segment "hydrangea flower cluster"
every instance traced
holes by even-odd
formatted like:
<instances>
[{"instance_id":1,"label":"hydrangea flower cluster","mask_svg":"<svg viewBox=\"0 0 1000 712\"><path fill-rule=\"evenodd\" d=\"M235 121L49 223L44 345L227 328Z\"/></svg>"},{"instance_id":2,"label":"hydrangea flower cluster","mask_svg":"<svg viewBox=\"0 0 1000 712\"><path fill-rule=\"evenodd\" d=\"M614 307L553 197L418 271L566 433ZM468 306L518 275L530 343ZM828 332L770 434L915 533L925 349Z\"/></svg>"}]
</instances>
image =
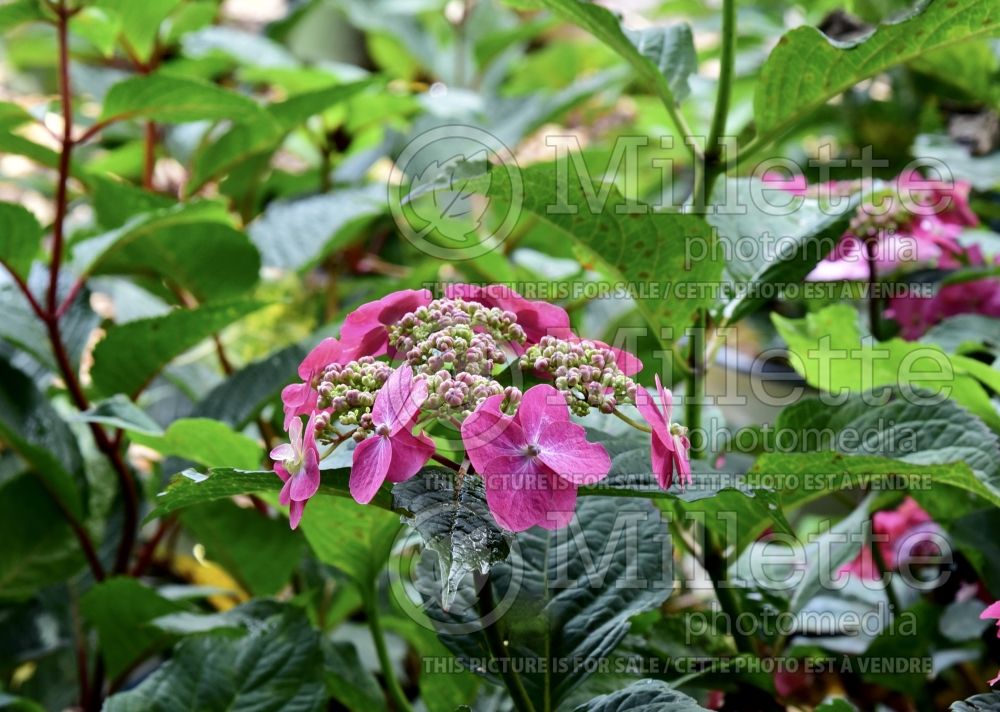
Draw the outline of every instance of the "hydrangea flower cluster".
<instances>
[{"instance_id":1,"label":"hydrangea flower cluster","mask_svg":"<svg viewBox=\"0 0 1000 712\"><path fill-rule=\"evenodd\" d=\"M886 185L877 206L870 201L859 207L848 229L832 252L815 267L806 279L812 281L865 280L870 277L865 242L874 239L874 256L878 274L885 274L920 266L934 266L944 269L989 266L978 245L964 246L959 238L964 228L977 226L980 222L969 206L970 184L962 181L949 182L927 180L914 171L907 171ZM931 298L915 295L895 296L890 301L887 315L899 322L903 338L918 339L926 330L946 317L969 313L1000 317L1000 279L986 278L942 286ZM765 174L764 181L774 187L799 195L852 195L863 188L858 181L844 181L808 186L803 177L787 180Z\"/></svg>"},{"instance_id":2,"label":"hydrangea flower cluster","mask_svg":"<svg viewBox=\"0 0 1000 712\"><path fill-rule=\"evenodd\" d=\"M507 287L453 284L436 300L428 290L403 290L362 306L345 319L340 339L326 338L303 360L298 372L301 382L287 386L282 393L286 427L292 442L271 450L276 474L284 481L280 502L289 506L291 527L297 527L307 501L320 487L321 445L331 451L351 438L356 442L349 485L354 500L368 504L385 482L401 482L414 476L438 451L432 435L444 428L459 429L467 459L460 468L464 476L482 476L488 505L499 525L514 532L537 526L559 529L572 519L578 487L595 483L607 476L612 462L602 445L586 441L586 430L571 419L595 409L610 415L622 404L634 404L649 424L639 427L651 433L651 468L661 487L670 488L676 471L682 485L691 480L686 429L670 422L671 393L658 382L656 398L631 379L643 366L634 356L598 341L582 340L572 332L567 312L551 304L528 300ZM541 381L522 390L524 380ZM301 417L309 416L304 430Z\"/></svg>"},{"instance_id":3,"label":"hydrangea flower cluster","mask_svg":"<svg viewBox=\"0 0 1000 712\"><path fill-rule=\"evenodd\" d=\"M914 557L938 554L940 528L926 511L911 497L906 497L897 508L876 512L872 519L872 536L879 550L880 556L887 569L894 570ZM871 548L865 545L856 559L845 566L842 570L868 580L878 579L881 575Z\"/></svg>"}]
</instances>

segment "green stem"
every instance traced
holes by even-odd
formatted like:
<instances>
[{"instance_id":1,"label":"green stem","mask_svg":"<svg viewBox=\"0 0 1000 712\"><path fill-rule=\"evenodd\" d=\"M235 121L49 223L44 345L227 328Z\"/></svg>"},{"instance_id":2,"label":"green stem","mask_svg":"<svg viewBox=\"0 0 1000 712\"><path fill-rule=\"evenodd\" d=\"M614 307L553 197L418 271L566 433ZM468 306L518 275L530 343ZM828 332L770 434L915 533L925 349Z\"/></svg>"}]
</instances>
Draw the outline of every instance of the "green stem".
<instances>
[{"instance_id":1,"label":"green stem","mask_svg":"<svg viewBox=\"0 0 1000 712\"><path fill-rule=\"evenodd\" d=\"M701 564L710 577L720 607L729 620L729 628L739 653L755 653L753 641L739 630L738 622L742 607L734 589L727 585L728 576L725 559L722 553L722 548L716 540L714 535L707 527L703 527L703 535Z\"/></svg>"},{"instance_id":2,"label":"green stem","mask_svg":"<svg viewBox=\"0 0 1000 712\"><path fill-rule=\"evenodd\" d=\"M704 397L705 353L705 336L706 318L703 309L696 314L695 322L691 335L688 361L689 369L686 382L685 402L685 426L689 429L692 444L691 451L692 458L704 458L703 440L701 432L702 415L701 410L701 403Z\"/></svg>"},{"instance_id":3,"label":"green stem","mask_svg":"<svg viewBox=\"0 0 1000 712\"><path fill-rule=\"evenodd\" d=\"M515 708L520 712L535 712L534 706L524 687L517 670L510 664L511 660L499 630L499 621L494 621L483 630L492 658L497 661L500 674L513 702ZM480 593L477 607L482 618L486 617L496 609L493 593L492 585L487 576L474 574L476 586Z\"/></svg>"},{"instance_id":4,"label":"green stem","mask_svg":"<svg viewBox=\"0 0 1000 712\"><path fill-rule=\"evenodd\" d=\"M725 132L731 98L735 59L736 19L735 0L723 0L722 31L719 83L714 113L706 148L706 153L710 160L719 157L719 140Z\"/></svg>"},{"instance_id":5,"label":"green stem","mask_svg":"<svg viewBox=\"0 0 1000 712\"><path fill-rule=\"evenodd\" d=\"M389 657L383 629L378 608L378 599L376 587L372 586L364 595L366 614L385 682L390 696L399 712L412 712L412 708L395 674L391 659Z\"/></svg>"},{"instance_id":6,"label":"green stem","mask_svg":"<svg viewBox=\"0 0 1000 712\"><path fill-rule=\"evenodd\" d=\"M618 418L632 427L643 432L651 433L652 429L648 426L641 424L630 418L616 408L612 413Z\"/></svg>"}]
</instances>

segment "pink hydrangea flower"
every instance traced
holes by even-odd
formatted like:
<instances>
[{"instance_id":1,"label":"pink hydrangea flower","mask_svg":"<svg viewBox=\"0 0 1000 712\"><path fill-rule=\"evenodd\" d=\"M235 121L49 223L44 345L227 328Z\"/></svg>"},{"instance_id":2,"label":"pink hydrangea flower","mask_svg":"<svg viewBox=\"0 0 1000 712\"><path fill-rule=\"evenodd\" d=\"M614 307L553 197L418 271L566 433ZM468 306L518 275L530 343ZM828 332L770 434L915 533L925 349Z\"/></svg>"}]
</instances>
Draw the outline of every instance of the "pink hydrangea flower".
<instances>
[{"instance_id":1,"label":"pink hydrangea flower","mask_svg":"<svg viewBox=\"0 0 1000 712\"><path fill-rule=\"evenodd\" d=\"M528 344L538 343L541 338L546 335L558 338L573 338L569 316L562 308L546 302L528 300L512 289L504 285L494 284L485 286L466 284L448 284L445 290L445 296L449 298L458 298L479 303L491 308L496 308L513 313L526 335Z\"/></svg>"},{"instance_id":2,"label":"pink hydrangea flower","mask_svg":"<svg viewBox=\"0 0 1000 712\"><path fill-rule=\"evenodd\" d=\"M981 620L993 619L995 620L1000 619L1000 600L992 604L983 611L980 616ZM1000 682L1000 671L998 675L988 682L991 686ZM998 620L998 637L1000 637L1000 620Z\"/></svg>"},{"instance_id":3,"label":"pink hydrangea flower","mask_svg":"<svg viewBox=\"0 0 1000 712\"><path fill-rule=\"evenodd\" d=\"M504 396L498 395L488 398L462 423L462 436L470 461L484 480L488 505L499 525L511 531L522 531L536 525L551 529L562 528L572 519L578 486L594 483L604 478L610 470L610 457L601 445L588 442L583 428L572 422L564 397L551 385L539 384L525 392L514 416L507 416L500 409Z\"/></svg>"},{"instance_id":4,"label":"pink hydrangea flower","mask_svg":"<svg viewBox=\"0 0 1000 712\"><path fill-rule=\"evenodd\" d=\"M281 395L285 417L284 427L287 432L293 419L302 415L310 415L317 407L318 393L313 386L312 380L330 363L346 363L342 360L343 350L341 344L336 339L326 338L313 348L298 367L298 374L304 383L290 384L283 389Z\"/></svg>"},{"instance_id":5,"label":"pink hydrangea flower","mask_svg":"<svg viewBox=\"0 0 1000 712\"><path fill-rule=\"evenodd\" d=\"M883 561L888 569L895 569L913 556L922 553L929 547L934 547L934 536L938 533L939 529L930 516L913 498L907 497L896 509L877 512L872 519L872 534ZM855 574L865 580L874 580L880 577L870 546L865 546L857 558L842 569L843 572Z\"/></svg>"},{"instance_id":6,"label":"pink hydrangea flower","mask_svg":"<svg viewBox=\"0 0 1000 712\"><path fill-rule=\"evenodd\" d=\"M380 356L386 354L389 348L387 327L401 319L404 315L430 303L432 299L431 293L425 289L418 290L403 290L391 293L376 301L364 304L348 315L341 329L341 341L345 344L345 360L354 360L363 356Z\"/></svg>"},{"instance_id":7,"label":"pink hydrangea flower","mask_svg":"<svg viewBox=\"0 0 1000 712\"><path fill-rule=\"evenodd\" d=\"M319 453L315 438L315 413L309 417L304 432L301 419L297 417L291 420L289 431L290 442L278 446L271 450L270 456L274 463L274 471L284 483L279 496L280 504L288 506L291 529L297 528L307 502L317 491L320 484Z\"/></svg>"},{"instance_id":8,"label":"pink hydrangea flower","mask_svg":"<svg viewBox=\"0 0 1000 712\"><path fill-rule=\"evenodd\" d=\"M406 363L395 370L379 391L373 405L371 415L374 426L374 435L358 444L353 453L353 465L350 477L350 491L355 500L363 504L370 502L384 481L399 482L409 479L419 471L435 452L434 442L423 433L415 436L412 431L418 410L428 397L427 384L422 380L414 380L412 368Z\"/></svg>"},{"instance_id":9,"label":"pink hydrangea flower","mask_svg":"<svg viewBox=\"0 0 1000 712\"><path fill-rule=\"evenodd\" d=\"M672 485L675 469L681 484L690 484L692 480L691 466L689 458L690 442L684 430L671 425L672 399L671 391L663 388L659 375L655 375L655 382L660 401L660 407L656 406L649 394L643 389L639 389L636 396L636 405L643 417L652 428L651 441L651 465L662 489L667 489Z\"/></svg>"}]
</instances>

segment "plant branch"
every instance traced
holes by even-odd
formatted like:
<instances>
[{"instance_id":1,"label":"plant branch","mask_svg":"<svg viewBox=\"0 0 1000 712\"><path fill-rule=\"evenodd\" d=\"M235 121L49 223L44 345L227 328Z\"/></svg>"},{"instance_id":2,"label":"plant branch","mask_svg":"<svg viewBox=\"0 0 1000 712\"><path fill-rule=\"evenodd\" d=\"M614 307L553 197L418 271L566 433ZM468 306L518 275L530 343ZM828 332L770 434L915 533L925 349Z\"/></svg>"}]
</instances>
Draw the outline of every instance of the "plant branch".
<instances>
[{"instance_id":1,"label":"plant branch","mask_svg":"<svg viewBox=\"0 0 1000 712\"><path fill-rule=\"evenodd\" d=\"M723 0L722 35L719 81L714 112L706 147L706 158L710 163L714 163L718 160L719 152L719 140L725 133L731 98L735 59L736 21L735 0Z\"/></svg>"},{"instance_id":2,"label":"plant branch","mask_svg":"<svg viewBox=\"0 0 1000 712\"><path fill-rule=\"evenodd\" d=\"M694 327L691 333L688 360L689 369L687 376L684 402L685 410L685 426L690 430L692 443L691 452L692 458L704 458L704 443L699 441L701 437L701 405L704 395L704 380L706 365L704 360L705 354L705 332L707 324L707 318L704 310L699 310L696 316Z\"/></svg>"}]
</instances>

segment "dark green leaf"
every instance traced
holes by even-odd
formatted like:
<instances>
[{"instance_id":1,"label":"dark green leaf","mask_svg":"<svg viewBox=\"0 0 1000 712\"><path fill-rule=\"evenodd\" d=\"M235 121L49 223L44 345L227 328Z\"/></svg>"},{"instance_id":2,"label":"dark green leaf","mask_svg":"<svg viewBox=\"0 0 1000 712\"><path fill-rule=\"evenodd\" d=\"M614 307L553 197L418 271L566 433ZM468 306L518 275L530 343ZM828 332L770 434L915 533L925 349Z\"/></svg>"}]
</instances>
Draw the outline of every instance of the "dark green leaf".
<instances>
[{"instance_id":1,"label":"dark green leaf","mask_svg":"<svg viewBox=\"0 0 1000 712\"><path fill-rule=\"evenodd\" d=\"M176 646L169 661L133 689L110 697L105 704L103 712L193 712L205 710L253 710L257 712L318 712L326 707L327 694L324 683L323 656L319 633L310 627L303 612L287 607L284 612L257 622L242 637L234 638L230 632L187 637Z\"/></svg>"},{"instance_id":2,"label":"dark green leaf","mask_svg":"<svg viewBox=\"0 0 1000 712\"><path fill-rule=\"evenodd\" d=\"M181 515L182 524L204 545L206 557L221 566L254 596L268 596L276 594L286 586L304 551L303 539L289 529L286 521L267 518L254 509L244 509L231 502L217 501L202 504L185 510Z\"/></svg>"},{"instance_id":3,"label":"dark green leaf","mask_svg":"<svg viewBox=\"0 0 1000 712\"><path fill-rule=\"evenodd\" d=\"M437 554L441 580L444 580L442 608L449 608L462 581L472 572L487 574L492 565L507 558L512 535L499 528L489 511L481 478L472 476L464 477L460 487L456 482L453 474L444 470L430 469L409 480L395 485L393 489L394 508L404 512L403 522L417 530L427 547Z\"/></svg>"},{"instance_id":4,"label":"dark green leaf","mask_svg":"<svg viewBox=\"0 0 1000 712\"><path fill-rule=\"evenodd\" d=\"M139 433L156 436L163 436L163 429L138 406L122 394L118 394L94 405L89 409L79 414L77 418L86 422L94 422Z\"/></svg>"},{"instance_id":5,"label":"dark green leaf","mask_svg":"<svg viewBox=\"0 0 1000 712\"><path fill-rule=\"evenodd\" d=\"M239 302L209 304L193 310L177 309L163 316L133 321L110 328L105 337L95 348L92 374L95 385L107 395L118 393L134 394L144 386L169 362L203 340L264 305L249 300ZM136 344L143 344L141 349L136 349Z\"/></svg>"},{"instance_id":6,"label":"dark green leaf","mask_svg":"<svg viewBox=\"0 0 1000 712\"><path fill-rule=\"evenodd\" d=\"M962 701L953 702L949 709L952 712L997 712L1000 708L1000 692L988 692L990 693L979 694Z\"/></svg>"},{"instance_id":7,"label":"dark green leaf","mask_svg":"<svg viewBox=\"0 0 1000 712\"><path fill-rule=\"evenodd\" d=\"M27 473L0 484L0 554L0 599L27 599L40 588L65 581L85 566L85 562L78 544L63 515L37 477Z\"/></svg>"},{"instance_id":8,"label":"dark green leaf","mask_svg":"<svg viewBox=\"0 0 1000 712\"><path fill-rule=\"evenodd\" d=\"M554 531L537 528L516 535L508 562L495 565L488 576L497 606L490 619L499 615L499 632L514 660L498 663L518 666L525 687L533 700L548 699L554 708L567 693L593 672L596 662L610 654L628 631L632 615L656 608L666 598L673 585L670 537L658 511L646 500L589 497L579 500L575 518L569 527ZM418 583L427 613L438 627L441 640L461 658L490 659L476 604L480 594L470 585L462 588L448 613L440 609L441 584L431 553L421 561Z\"/></svg>"},{"instance_id":9,"label":"dark green leaf","mask_svg":"<svg viewBox=\"0 0 1000 712\"><path fill-rule=\"evenodd\" d=\"M248 365L233 374L206 394L195 406L192 415L220 420L237 429L243 428L258 415L268 402L275 398L286 385L295 379L298 365L306 356L306 351L298 345L292 345Z\"/></svg>"},{"instance_id":10,"label":"dark green leaf","mask_svg":"<svg viewBox=\"0 0 1000 712\"><path fill-rule=\"evenodd\" d=\"M646 679L640 680L617 692L595 698L575 708L574 712L644 712L705 712L705 708L701 707L695 700L676 690L660 680Z\"/></svg>"},{"instance_id":11,"label":"dark green leaf","mask_svg":"<svg viewBox=\"0 0 1000 712\"><path fill-rule=\"evenodd\" d=\"M363 665L353 644L346 641L324 644L324 652L327 689L334 698L353 712L368 712L382 708L385 704L385 696L373 674Z\"/></svg>"},{"instance_id":12,"label":"dark green leaf","mask_svg":"<svg viewBox=\"0 0 1000 712\"><path fill-rule=\"evenodd\" d=\"M182 606L160 596L157 592L134 579L121 577L106 580L91 588L80 602L80 610L89 623L97 629L101 643L101 649L110 679L114 679L133 665L163 648L171 639L161 631L147 624L157 617L184 610Z\"/></svg>"},{"instance_id":13,"label":"dark green leaf","mask_svg":"<svg viewBox=\"0 0 1000 712\"><path fill-rule=\"evenodd\" d=\"M0 358L0 422L0 437L26 462L35 470L49 492L59 505L77 519L83 519L86 482L83 473L83 464L75 438L69 428L50 403L26 375L12 366L4 359Z\"/></svg>"}]
</instances>

